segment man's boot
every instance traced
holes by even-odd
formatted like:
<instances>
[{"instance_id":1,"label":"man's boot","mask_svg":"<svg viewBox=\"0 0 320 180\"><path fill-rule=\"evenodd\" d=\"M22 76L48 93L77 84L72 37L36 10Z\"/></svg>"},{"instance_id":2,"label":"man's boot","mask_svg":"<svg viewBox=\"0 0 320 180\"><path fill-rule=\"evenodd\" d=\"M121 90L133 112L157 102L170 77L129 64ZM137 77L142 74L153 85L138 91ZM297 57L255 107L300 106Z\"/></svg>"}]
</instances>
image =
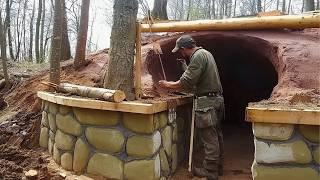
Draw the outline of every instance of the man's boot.
<instances>
[{"instance_id":1,"label":"man's boot","mask_svg":"<svg viewBox=\"0 0 320 180\"><path fill-rule=\"evenodd\" d=\"M218 180L218 172L214 173L212 173L208 172L205 168L201 168L193 167L192 171L193 175L198 177L203 178L205 177L207 180Z\"/></svg>"}]
</instances>

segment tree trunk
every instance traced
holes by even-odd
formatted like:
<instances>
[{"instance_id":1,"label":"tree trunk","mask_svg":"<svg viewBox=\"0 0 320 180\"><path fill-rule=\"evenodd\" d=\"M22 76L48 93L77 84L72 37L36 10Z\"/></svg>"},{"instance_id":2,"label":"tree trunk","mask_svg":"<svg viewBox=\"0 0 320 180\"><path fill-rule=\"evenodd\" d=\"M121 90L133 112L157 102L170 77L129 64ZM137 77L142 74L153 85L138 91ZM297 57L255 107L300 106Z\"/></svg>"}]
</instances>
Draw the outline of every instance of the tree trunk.
<instances>
[{"instance_id":1,"label":"tree trunk","mask_svg":"<svg viewBox=\"0 0 320 180\"><path fill-rule=\"evenodd\" d=\"M279 6L280 0L277 0L276 3L276 10L279 10Z\"/></svg>"},{"instance_id":2,"label":"tree trunk","mask_svg":"<svg viewBox=\"0 0 320 180\"><path fill-rule=\"evenodd\" d=\"M4 75L5 83L6 81L6 86L10 85L10 79L7 67L7 63L6 44L6 34L7 30L5 25L2 24L2 14L0 11L0 40L1 52L2 66Z\"/></svg>"},{"instance_id":3,"label":"tree trunk","mask_svg":"<svg viewBox=\"0 0 320 180\"><path fill-rule=\"evenodd\" d=\"M45 23L46 7L46 1L44 0L43 3L42 18L41 26L40 39L40 57L42 63L45 59L44 44L44 29Z\"/></svg>"},{"instance_id":4,"label":"tree trunk","mask_svg":"<svg viewBox=\"0 0 320 180\"><path fill-rule=\"evenodd\" d=\"M61 54L62 34L62 28L63 16L62 12L63 4L62 0L55 0L54 11L54 21L52 39L51 45L50 62L50 72L49 81L52 83L59 85L60 83L60 64Z\"/></svg>"},{"instance_id":5,"label":"tree trunk","mask_svg":"<svg viewBox=\"0 0 320 180\"><path fill-rule=\"evenodd\" d=\"M320 7L320 0L317 0L317 8L319 11Z\"/></svg>"},{"instance_id":6,"label":"tree trunk","mask_svg":"<svg viewBox=\"0 0 320 180\"><path fill-rule=\"evenodd\" d=\"M152 17L155 19L164 20L168 20L167 11L167 0L155 0L154 2L154 6L152 12Z\"/></svg>"},{"instance_id":7,"label":"tree trunk","mask_svg":"<svg viewBox=\"0 0 320 180\"><path fill-rule=\"evenodd\" d=\"M286 0L283 0L282 5L282 12L285 13L286 13Z\"/></svg>"},{"instance_id":8,"label":"tree trunk","mask_svg":"<svg viewBox=\"0 0 320 180\"><path fill-rule=\"evenodd\" d=\"M71 54L69 38L68 34L67 17L66 13L65 0L62 0L62 14L63 18L62 27L62 44L61 59L62 61L67 60L71 58Z\"/></svg>"},{"instance_id":9,"label":"tree trunk","mask_svg":"<svg viewBox=\"0 0 320 180\"><path fill-rule=\"evenodd\" d=\"M6 0L6 16L5 25L7 30L8 36L8 41L10 57L13 61L15 58L14 59L13 46L12 42L11 25L11 9L12 1L8 0Z\"/></svg>"},{"instance_id":10,"label":"tree trunk","mask_svg":"<svg viewBox=\"0 0 320 180\"><path fill-rule=\"evenodd\" d=\"M192 0L189 0L188 4L188 8L187 19L188 21L190 19L190 15L192 7Z\"/></svg>"},{"instance_id":11,"label":"tree trunk","mask_svg":"<svg viewBox=\"0 0 320 180\"><path fill-rule=\"evenodd\" d=\"M213 19L216 19L216 9L215 11L216 5L215 6L216 1L214 0L212 0L212 13L211 14L213 15Z\"/></svg>"},{"instance_id":12,"label":"tree trunk","mask_svg":"<svg viewBox=\"0 0 320 180\"><path fill-rule=\"evenodd\" d=\"M304 10L305 11L314 11L315 10L314 1L315 0L303 0L305 1L304 5L305 3Z\"/></svg>"},{"instance_id":13,"label":"tree trunk","mask_svg":"<svg viewBox=\"0 0 320 180\"><path fill-rule=\"evenodd\" d=\"M39 44L40 38L40 26L41 22L42 8L43 7L42 4L42 0L39 0L38 5L39 3L38 8L38 12L36 26L35 44L36 61L37 63L41 63L40 56Z\"/></svg>"},{"instance_id":14,"label":"tree trunk","mask_svg":"<svg viewBox=\"0 0 320 180\"><path fill-rule=\"evenodd\" d=\"M77 41L76 52L74 61L74 65L75 69L79 69L81 67L85 64L85 60L86 48L87 38L88 28L89 14L90 0L82 0L81 13L80 25L80 29L78 33Z\"/></svg>"},{"instance_id":15,"label":"tree trunk","mask_svg":"<svg viewBox=\"0 0 320 180\"><path fill-rule=\"evenodd\" d=\"M233 17L237 16L236 15L237 1L238 0L235 0L234 4L234 8Z\"/></svg>"},{"instance_id":16,"label":"tree trunk","mask_svg":"<svg viewBox=\"0 0 320 180\"><path fill-rule=\"evenodd\" d=\"M35 12L35 0L33 2L33 8L31 17L30 22L30 33L29 48L29 61L32 62L33 62L33 24Z\"/></svg>"},{"instance_id":17,"label":"tree trunk","mask_svg":"<svg viewBox=\"0 0 320 180\"><path fill-rule=\"evenodd\" d=\"M112 27L110 49L110 57L108 69L105 75L104 82L104 87L109 89L120 90L124 91L128 100L133 100L135 97L134 88L134 82L133 69L135 49L136 29L136 24L138 8L138 0L114 0L114 6L113 21L114 23Z\"/></svg>"},{"instance_id":18,"label":"tree trunk","mask_svg":"<svg viewBox=\"0 0 320 180\"><path fill-rule=\"evenodd\" d=\"M180 15L180 20L184 20L184 0L181 0L181 4Z\"/></svg>"},{"instance_id":19,"label":"tree trunk","mask_svg":"<svg viewBox=\"0 0 320 180\"><path fill-rule=\"evenodd\" d=\"M291 4L291 0L289 0L288 7L287 15L288 14L289 15L290 14Z\"/></svg>"},{"instance_id":20,"label":"tree trunk","mask_svg":"<svg viewBox=\"0 0 320 180\"><path fill-rule=\"evenodd\" d=\"M257 3L257 10L258 12L262 12L262 9L261 0L258 0Z\"/></svg>"}]
</instances>

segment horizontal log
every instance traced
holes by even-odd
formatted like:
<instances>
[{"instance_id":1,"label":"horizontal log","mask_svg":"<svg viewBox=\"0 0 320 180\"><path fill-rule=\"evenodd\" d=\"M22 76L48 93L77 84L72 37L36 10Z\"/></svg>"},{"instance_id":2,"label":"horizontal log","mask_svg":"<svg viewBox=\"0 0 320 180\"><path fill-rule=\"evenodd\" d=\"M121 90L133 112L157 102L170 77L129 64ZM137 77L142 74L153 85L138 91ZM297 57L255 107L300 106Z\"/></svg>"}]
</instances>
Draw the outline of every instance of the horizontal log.
<instances>
[{"instance_id":1,"label":"horizontal log","mask_svg":"<svg viewBox=\"0 0 320 180\"><path fill-rule=\"evenodd\" d=\"M112 102L116 102L118 103L123 101L126 97L124 92L119 90L113 90L101 88L97 88L84 86L77 85L66 83L62 83L57 87L58 92L69 93L83 97L86 97L98 99Z\"/></svg>"},{"instance_id":2,"label":"horizontal log","mask_svg":"<svg viewBox=\"0 0 320 180\"><path fill-rule=\"evenodd\" d=\"M281 29L286 28L291 29L314 28L320 28L320 14L313 14L296 15L276 16L255 17L243 18L234 18L219 20L207 20L185 21L173 22L148 24L141 24L141 32L175 32L198 31L225 30L251 30L274 29Z\"/></svg>"}]
</instances>

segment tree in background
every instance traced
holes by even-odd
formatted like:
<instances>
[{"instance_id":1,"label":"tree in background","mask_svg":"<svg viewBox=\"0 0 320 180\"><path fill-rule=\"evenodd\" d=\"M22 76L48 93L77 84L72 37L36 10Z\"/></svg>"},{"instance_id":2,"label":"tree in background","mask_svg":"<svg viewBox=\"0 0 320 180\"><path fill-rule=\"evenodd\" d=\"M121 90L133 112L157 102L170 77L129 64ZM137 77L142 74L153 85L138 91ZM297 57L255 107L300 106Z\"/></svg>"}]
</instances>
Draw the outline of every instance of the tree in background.
<instances>
[{"instance_id":1,"label":"tree in background","mask_svg":"<svg viewBox=\"0 0 320 180\"><path fill-rule=\"evenodd\" d=\"M59 60L67 60L71 58L71 55L70 44L68 32L67 18L66 9L65 0L62 0L62 33L62 44L61 51L62 49L61 55L61 59Z\"/></svg>"},{"instance_id":2,"label":"tree in background","mask_svg":"<svg viewBox=\"0 0 320 180\"><path fill-rule=\"evenodd\" d=\"M167 0L154 0L154 6L151 14L154 19L164 20L168 20L167 9Z\"/></svg>"},{"instance_id":3,"label":"tree in background","mask_svg":"<svg viewBox=\"0 0 320 180\"><path fill-rule=\"evenodd\" d=\"M62 39L63 13L63 0L55 0L54 3L54 19L52 40L51 44L50 63L50 70L49 81L56 84L60 84L60 67L61 51Z\"/></svg>"},{"instance_id":4,"label":"tree in background","mask_svg":"<svg viewBox=\"0 0 320 180\"><path fill-rule=\"evenodd\" d=\"M315 9L315 5L314 0L303 0L304 2L304 11L314 11Z\"/></svg>"},{"instance_id":5,"label":"tree in background","mask_svg":"<svg viewBox=\"0 0 320 180\"><path fill-rule=\"evenodd\" d=\"M111 34L110 50L109 55L110 56L109 65L104 78L104 88L124 91L128 100L132 100L135 98L134 89L134 80L133 71L135 48L136 28L136 24L138 8L138 0L114 0L113 24Z\"/></svg>"},{"instance_id":6,"label":"tree in background","mask_svg":"<svg viewBox=\"0 0 320 180\"><path fill-rule=\"evenodd\" d=\"M37 63L41 63L40 54L40 32L41 18L43 5L42 4L42 0L39 0L38 7L38 12L36 24L36 28L35 43L35 47L36 61Z\"/></svg>"},{"instance_id":7,"label":"tree in background","mask_svg":"<svg viewBox=\"0 0 320 180\"><path fill-rule=\"evenodd\" d=\"M86 47L87 39L88 28L89 14L90 0L82 0L81 12L80 27L78 34L77 41L76 52L74 62L74 66L77 70L85 64L85 62Z\"/></svg>"},{"instance_id":8,"label":"tree in background","mask_svg":"<svg viewBox=\"0 0 320 180\"><path fill-rule=\"evenodd\" d=\"M7 68L7 60L6 47L7 49L6 42L6 36L7 28L4 21L4 24L2 21L2 14L0 10L0 38L1 54L2 64L4 76L6 86L9 86L10 84L10 79L9 74Z\"/></svg>"}]
</instances>

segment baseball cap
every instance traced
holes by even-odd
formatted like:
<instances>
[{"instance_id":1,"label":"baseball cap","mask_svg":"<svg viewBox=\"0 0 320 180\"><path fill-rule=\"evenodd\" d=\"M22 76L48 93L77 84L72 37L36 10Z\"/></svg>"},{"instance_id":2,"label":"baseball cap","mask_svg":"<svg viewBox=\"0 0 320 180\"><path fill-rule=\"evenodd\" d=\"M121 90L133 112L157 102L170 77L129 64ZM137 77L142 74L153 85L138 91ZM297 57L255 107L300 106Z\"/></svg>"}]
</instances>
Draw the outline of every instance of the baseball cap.
<instances>
[{"instance_id":1,"label":"baseball cap","mask_svg":"<svg viewBox=\"0 0 320 180\"><path fill-rule=\"evenodd\" d=\"M175 48L171 51L174 53L176 52L181 48L191 47L189 46L196 43L195 42L193 38L189 35L185 35L181 36L181 37L177 39Z\"/></svg>"}]
</instances>

